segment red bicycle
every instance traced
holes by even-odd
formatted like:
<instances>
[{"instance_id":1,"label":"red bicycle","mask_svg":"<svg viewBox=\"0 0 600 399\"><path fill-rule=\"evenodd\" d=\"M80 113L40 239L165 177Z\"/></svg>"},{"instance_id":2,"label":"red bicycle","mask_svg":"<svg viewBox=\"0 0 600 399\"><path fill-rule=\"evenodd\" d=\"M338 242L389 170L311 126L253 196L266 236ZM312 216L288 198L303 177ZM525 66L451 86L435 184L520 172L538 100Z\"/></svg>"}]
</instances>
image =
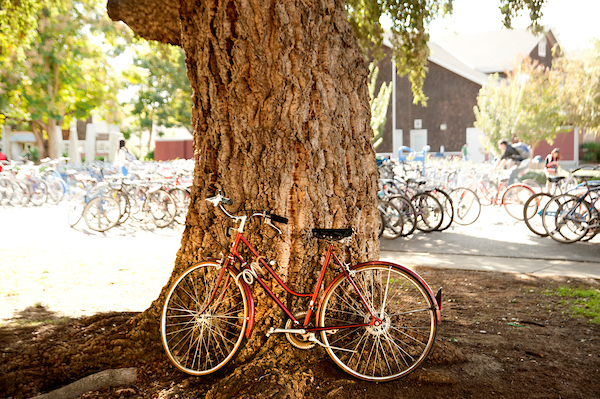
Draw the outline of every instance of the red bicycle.
<instances>
[{"instance_id":1,"label":"red bicycle","mask_svg":"<svg viewBox=\"0 0 600 399\"><path fill-rule=\"evenodd\" d=\"M313 229L313 237L329 241L329 247L313 293L298 293L288 287L271 267L275 265L260 255L244 236L244 226L254 218L263 218L268 225L282 233L272 222L287 223L287 219L265 211L246 216L234 216L223 207L233 202L219 194L207 200L235 222L237 229L229 254L221 260L210 259L191 266L175 282L168 293L162 314L161 325L162 342L169 358L183 372L193 375L206 375L217 371L233 359L253 331L255 310L251 286L256 281L285 313L288 318L285 328L271 328L266 335L284 334L292 345L301 349L309 349L317 345L323 347L334 362L346 372L361 379L381 382L400 378L415 370L427 357L435 341L437 326L440 321L441 290L435 295L425 281L416 273L400 265L383 261L372 261L351 266L340 261L333 251L335 243L349 243L354 229ZM311 300L306 310L298 313L290 311L277 297L260 276L268 272L287 293ZM318 298L330 260L342 270L324 289L322 296ZM242 242L256 259L250 265L237 250Z\"/></svg>"}]
</instances>

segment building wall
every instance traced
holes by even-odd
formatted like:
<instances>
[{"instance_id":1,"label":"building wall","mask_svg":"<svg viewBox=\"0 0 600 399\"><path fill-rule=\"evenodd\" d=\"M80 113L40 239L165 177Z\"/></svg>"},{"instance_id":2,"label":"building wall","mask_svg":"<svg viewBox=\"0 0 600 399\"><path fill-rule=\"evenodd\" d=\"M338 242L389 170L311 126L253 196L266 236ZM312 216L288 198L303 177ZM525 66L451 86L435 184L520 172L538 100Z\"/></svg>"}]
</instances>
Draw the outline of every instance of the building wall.
<instances>
[{"instance_id":1,"label":"building wall","mask_svg":"<svg viewBox=\"0 0 600 399\"><path fill-rule=\"evenodd\" d=\"M545 141L538 144L533 152L533 156L539 155L544 159L551 152L553 148L559 148L562 160L567 161L571 161L575 160L575 149L574 130L557 135L552 145Z\"/></svg>"},{"instance_id":2,"label":"building wall","mask_svg":"<svg viewBox=\"0 0 600 399\"><path fill-rule=\"evenodd\" d=\"M154 158L157 161L165 161L177 159L192 159L194 154L193 149L193 140L173 140L167 141L157 140L156 142Z\"/></svg>"},{"instance_id":3,"label":"building wall","mask_svg":"<svg viewBox=\"0 0 600 399\"><path fill-rule=\"evenodd\" d=\"M422 128L427 130L428 145L431 147L431 151L439 151L440 147L444 145L445 151L459 151L466 141L466 129L474 125L475 118L473 110L481 86L431 62L427 65L429 69L424 86L424 93L428 98L426 107L418 104L413 104L413 98L409 81L407 77L397 78L396 107L396 129L403 129L403 141L405 146L410 146L410 130L414 129L415 118L422 120ZM442 130L442 125L446 126L446 130ZM391 138L391 123L389 133Z\"/></svg>"}]
</instances>

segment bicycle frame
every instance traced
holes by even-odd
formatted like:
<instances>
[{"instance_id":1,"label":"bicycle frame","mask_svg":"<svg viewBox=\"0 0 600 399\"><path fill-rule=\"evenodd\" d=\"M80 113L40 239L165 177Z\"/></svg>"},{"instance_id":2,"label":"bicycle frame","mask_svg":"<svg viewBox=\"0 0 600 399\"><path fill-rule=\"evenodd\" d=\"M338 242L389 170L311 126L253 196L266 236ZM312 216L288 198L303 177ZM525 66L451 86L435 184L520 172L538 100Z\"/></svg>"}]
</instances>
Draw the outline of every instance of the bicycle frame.
<instances>
[{"instance_id":1,"label":"bicycle frame","mask_svg":"<svg viewBox=\"0 0 600 399\"><path fill-rule=\"evenodd\" d=\"M217 292L226 270L232 271L238 280L245 272L250 273L267 293L294 323L294 325L303 329L307 332L316 332L320 331L378 325L382 323L381 319L374 315L360 289L356 285L350 276L351 269L344 266L333 251L333 244L330 244L313 293L297 293L286 285L279 276L269 265L265 259L247 240L242 233L238 231L228 256L222 261L223 267L218 277L216 287L206 307L217 297ZM324 327L307 327L314 310L319 291L322 285L327 267L332 259L348 278L363 304L371 314L371 321L367 323L351 325ZM301 324L292 313L279 299L276 295L252 268L237 250L241 242L245 245L268 272L286 292L297 297L311 298L303 324ZM250 306L248 327L245 334L248 339L254 329L254 317L255 311L253 298L249 283L243 277L241 283L249 299ZM241 265L241 271L234 266L239 261ZM225 281L225 288L229 282L229 281ZM319 300L319 309L322 304ZM439 305L437 309L439 315Z\"/></svg>"},{"instance_id":2,"label":"bicycle frame","mask_svg":"<svg viewBox=\"0 0 600 399\"><path fill-rule=\"evenodd\" d=\"M438 296L434 294L430 287L422 278L403 266L388 262L380 261L362 263L349 267L341 262L333 250L334 244L330 243L313 292L309 293L298 293L291 289L270 266L268 261L250 244L243 234L243 227L246 221L246 216L240 218L240 225L228 255L221 260L209 259L222 265L214 291L205 307L206 309L218 296L218 291L226 271L230 271L241 284L249 301L249 307L248 326L245 333L247 339L251 336L254 327L255 305L250 285L255 279L266 292L303 333L380 325L382 321L369 306L364 294L352 279L353 269L367 265L378 264L398 267L416 277L435 303L434 310L437 320L441 322L441 306ZM324 277L329 264L332 260L343 271L325 288L324 292L341 277L347 277L365 307L371 316L370 322L359 324L321 327L310 327L309 323L314 311L320 289L323 284ZM311 298L302 324L294 315L279 299L241 254L237 250L242 242L256 259L288 294L301 298ZM228 275L224 285L223 294L230 282ZM318 301L317 315L322 305L322 297ZM235 264L239 262L241 266L239 271ZM245 281L250 279L249 274L253 281Z\"/></svg>"}]
</instances>

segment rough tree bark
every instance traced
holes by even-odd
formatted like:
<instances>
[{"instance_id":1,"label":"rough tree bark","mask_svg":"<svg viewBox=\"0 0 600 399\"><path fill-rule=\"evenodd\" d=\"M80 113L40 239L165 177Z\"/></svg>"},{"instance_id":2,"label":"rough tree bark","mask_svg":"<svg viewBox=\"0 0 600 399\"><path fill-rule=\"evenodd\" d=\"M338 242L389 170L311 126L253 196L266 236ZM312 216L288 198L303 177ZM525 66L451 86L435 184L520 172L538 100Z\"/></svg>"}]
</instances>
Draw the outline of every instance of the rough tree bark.
<instances>
[{"instance_id":1,"label":"rough tree bark","mask_svg":"<svg viewBox=\"0 0 600 399\"><path fill-rule=\"evenodd\" d=\"M379 249L377 236L378 216L376 205L377 174L372 139L367 81L367 67L346 16L342 0L283 0L173 1L109 0L108 10L112 20L122 20L143 37L181 45L185 51L188 77L193 89L193 116L195 160L195 174L190 208L172 276L159 298L138 319L138 329L156 328L150 335L156 339L161 306L168 286L191 263L227 251L218 244L219 228L224 221L204 200L219 189L234 201L231 211L268 209L291 220L277 236L269 227L250 224L247 235L268 258L276 260L280 274L299 292L308 292L317 278L323 247L309 235L313 227L334 228L352 227L357 231L353 243L341 256L352 262L378 258ZM270 343L265 346L262 330L280 323L281 314L263 297L259 297L256 332L239 359L245 361L276 363L275 356L288 362L288 355ZM161 20L149 10L170 8L160 15ZM177 23L180 27L180 37L172 36ZM177 6L178 21L169 20ZM152 26L171 27L148 32ZM288 303L296 308L304 305Z\"/></svg>"}]
</instances>

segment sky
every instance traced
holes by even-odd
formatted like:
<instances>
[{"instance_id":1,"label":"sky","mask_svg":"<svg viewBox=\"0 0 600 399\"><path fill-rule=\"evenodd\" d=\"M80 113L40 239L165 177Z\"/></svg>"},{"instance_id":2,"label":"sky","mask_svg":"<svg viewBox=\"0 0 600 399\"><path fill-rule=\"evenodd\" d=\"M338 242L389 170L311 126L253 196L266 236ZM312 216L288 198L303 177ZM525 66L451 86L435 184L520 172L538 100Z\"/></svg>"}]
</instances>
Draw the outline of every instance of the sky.
<instances>
[{"instance_id":1,"label":"sky","mask_svg":"<svg viewBox=\"0 0 600 399\"><path fill-rule=\"evenodd\" d=\"M541 24L552 26L562 47L568 52L589 47L589 41L593 38L600 38L600 0L546 0L542 10ZM500 0L454 0L454 10L452 15L434 20L429 28L432 38L439 35L448 35L455 32L459 33L496 30L502 29L502 15L498 7ZM526 13L513 20L513 27L520 28L528 26L530 22Z\"/></svg>"}]
</instances>

